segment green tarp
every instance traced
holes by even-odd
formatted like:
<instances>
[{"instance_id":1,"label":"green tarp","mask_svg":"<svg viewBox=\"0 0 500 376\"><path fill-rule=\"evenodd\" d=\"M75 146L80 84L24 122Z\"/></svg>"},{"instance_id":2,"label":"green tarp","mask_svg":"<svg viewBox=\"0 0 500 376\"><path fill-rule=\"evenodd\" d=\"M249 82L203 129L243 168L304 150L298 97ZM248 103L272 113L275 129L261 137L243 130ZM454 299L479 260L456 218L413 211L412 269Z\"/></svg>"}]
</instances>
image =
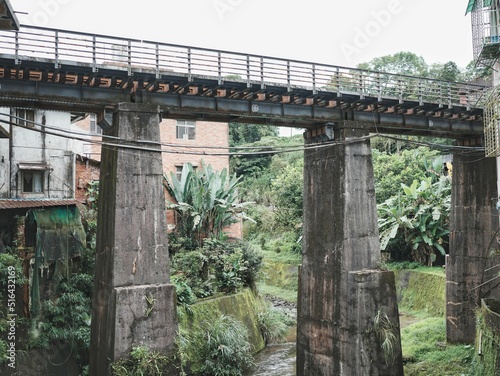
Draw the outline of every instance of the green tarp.
<instances>
[{"instance_id":1,"label":"green tarp","mask_svg":"<svg viewBox=\"0 0 500 376\"><path fill-rule=\"evenodd\" d=\"M483 7L488 7L492 5L492 1L494 0L469 0L466 11L466 15L476 9L482 2Z\"/></svg>"},{"instance_id":2,"label":"green tarp","mask_svg":"<svg viewBox=\"0 0 500 376\"><path fill-rule=\"evenodd\" d=\"M56 261L55 273L53 278L65 278L69 277L70 267L70 259L80 254L82 247L85 247L86 241L86 235L81 220L80 212L76 206L63 206L40 209L31 209L28 213L28 221L32 224L36 222L36 238L33 276L31 290L31 296L32 312L35 316L38 314L40 305L40 277L43 266Z\"/></svg>"}]
</instances>

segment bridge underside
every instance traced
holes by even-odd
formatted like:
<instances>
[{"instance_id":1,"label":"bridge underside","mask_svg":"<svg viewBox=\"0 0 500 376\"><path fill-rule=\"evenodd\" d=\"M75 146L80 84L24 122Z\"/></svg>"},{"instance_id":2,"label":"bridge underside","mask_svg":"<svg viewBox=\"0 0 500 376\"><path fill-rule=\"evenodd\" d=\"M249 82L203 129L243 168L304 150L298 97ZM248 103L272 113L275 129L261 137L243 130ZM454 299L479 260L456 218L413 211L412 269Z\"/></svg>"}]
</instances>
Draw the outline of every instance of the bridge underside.
<instances>
[{"instance_id":1,"label":"bridge underside","mask_svg":"<svg viewBox=\"0 0 500 376\"><path fill-rule=\"evenodd\" d=\"M422 103L417 100L370 96L361 96L355 93L311 90L274 85L233 81L220 81L214 78L176 74L162 75L160 79L150 72L134 72L131 76L115 67L101 68L96 71L86 65L55 67L55 62L30 60L20 62L4 56L0 61L0 106L65 110L78 113L98 113L119 103L133 102L158 105L164 117L210 121L264 124L310 129L341 121L356 121L368 124L372 133L381 133L466 139L483 135L482 110L461 106L441 105L433 103Z\"/></svg>"}]
</instances>

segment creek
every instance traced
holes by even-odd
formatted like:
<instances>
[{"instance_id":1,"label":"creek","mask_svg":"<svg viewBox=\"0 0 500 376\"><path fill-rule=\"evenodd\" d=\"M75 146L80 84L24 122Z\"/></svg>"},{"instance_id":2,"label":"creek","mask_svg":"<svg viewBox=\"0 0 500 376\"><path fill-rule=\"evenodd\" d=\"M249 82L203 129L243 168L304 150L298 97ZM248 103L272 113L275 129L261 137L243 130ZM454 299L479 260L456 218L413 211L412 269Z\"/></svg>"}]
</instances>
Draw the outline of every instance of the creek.
<instances>
[{"instance_id":1,"label":"creek","mask_svg":"<svg viewBox=\"0 0 500 376\"><path fill-rule=\"evenodd\" d=\"M295 370L296 358L296 346L295 342L285 342L287 343L269 345L263 350L255 356L255 362L256 366L252 370L245 374L245 376L295 376L296 374Z\"/></svg>"}]
</instances>

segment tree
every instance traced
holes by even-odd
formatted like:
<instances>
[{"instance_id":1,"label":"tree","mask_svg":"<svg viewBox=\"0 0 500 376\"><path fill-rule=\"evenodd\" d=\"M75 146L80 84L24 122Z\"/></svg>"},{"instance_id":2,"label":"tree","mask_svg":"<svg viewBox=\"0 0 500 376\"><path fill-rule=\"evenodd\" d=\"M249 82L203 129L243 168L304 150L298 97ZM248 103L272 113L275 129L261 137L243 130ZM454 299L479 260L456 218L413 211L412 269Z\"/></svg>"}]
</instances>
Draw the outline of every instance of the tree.
<instances>
[{"instance_id":1,"label":"tree","mask_svg":"<svg viewBox=\"0 0 500 376\"><path fill-rule=\"evenodd\" d=\"M414 180L420 181L430 176L435 176L435 174L430 172L432 170L441 172L441 166L437 166L441 163L442 158L438 158L439 152L431 150L425 147L420 147L415 149L404 149L397 153L392 153L384 152L374 149L372 154L373 160L375 184L376 195L378 203L382 203L391 197L397 196L400 191L401 184L411 185ZM432 165L431 161L434 161L435 166L428 168Z\"/></svg>"},{"instance_id":2,"label":"tree","mask_svg":"<svg viewBox=\"0 0 500 376\"><path fill-rule=\"evenodd\" d=\"M461 71L458 67L455 62L450 61L444 64L435 64L431 65L429 72L429 77L440 80L445 81L455 82L462 81L463 75Z\"/></svg>"},{"instance_id":3,"label":"tree","mask_svg":"<svg viewBox=\"0 0 500 376\"><path fill-rule=\"evenodd\" d=\"M426 77L428 74L429 68L423 57L417 55L411 52L399 52L392 55L387 55L375 58L368 62L362 63L358 65L359 69L373 70L379 72L405 75Z\"/></svg>"},{"instance_id":4,"label":"tree","mask_svg":"<svg viewBox=\"0 0 500 376\"><path fill-rule=\"evenodd\" d=\"M249 124L230 122L229 125L229 145L233 147L248 143L252 143L260 140L264 137L271 136L278 136L278 128L274 126L254 124Z\"/></svg>"},{"instance_id":5,"label":"tree","mask_svg":"<svg viewBox=\"0 0 500 376\"><path fill-rule=\"evenodd\" d=\"M273 202L276 208L276 218L280 225L287 227L292 227L296 226L302 222L303 204L303 158L292 164L288 164L282 169L280 174L275 177L272 182L272 194Z\"/></svg>"}]
</instances>

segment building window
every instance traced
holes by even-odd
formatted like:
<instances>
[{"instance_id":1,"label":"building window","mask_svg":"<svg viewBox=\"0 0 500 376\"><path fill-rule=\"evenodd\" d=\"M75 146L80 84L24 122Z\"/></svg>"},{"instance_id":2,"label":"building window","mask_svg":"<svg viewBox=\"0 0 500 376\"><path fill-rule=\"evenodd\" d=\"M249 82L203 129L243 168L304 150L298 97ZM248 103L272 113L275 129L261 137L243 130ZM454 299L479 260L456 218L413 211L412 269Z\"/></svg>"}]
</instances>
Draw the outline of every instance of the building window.
<instances>
[{"instance_id":1,"label":"building window","mask_svg":"<svg viewBox=\"0 0 500 376\"><path fill-rule=\"evenodd\" d=\"M97 124L97 117L95 114L91 114L90 117L90 133L94 135L102 135L103 132L101 127Z\"/></svg>"},{"instance_id":2,"label":"building window","mask_svg":"<svg viewBox=\"0 0 500 376\"><path fill-rule=\"evenodd\" d=\"M35 112L34 110L22 109L16 109L14 113L15 118L14 123L21 126L29 127L33 128L35 126L34 122L35 116Z\"/></svg>"},{"instance_id":3,"label":"building window","mask_svg":"<svg viewBox=\"0 0 500 376\"><path fill-rule=\"evenodd\" d=\"M179 182L181 179L182 174L183 166L176 166L176 177Z\"/></svg>"},{"instance_id":4,"label":"building window","mask_svg":"<svg viewBox=\"0 0 500 376\"><path fill-rule=\"evenodd\" d=\"M176 133L176 135L177 139L188 140L195 140L195 121L179 120L177 120Z\"/></svg>"},{"instance_id":5,"label":"building window","mask_svg":"<svg viewBox=\"0 0 500 376\"><path fill-rule=\"evenodd\" d=\"M175 168L176 168L176 172L175 174L178 181L180 181L182 176L183 167L185 164L183 165L176 165ZM197 170L197 166L192 165L193 171L195 171Z\"/></svg>"},{"instance_id":6,"label":"building window","mask_svg":"<svg viewBox=\"0 0 500 376\"><path fill-rule=\"evenodd\" d=\"M22 185L22 189L23 193L43 193L44 177L44 171L21 171Z\"/></svg>"}]
</instances>

